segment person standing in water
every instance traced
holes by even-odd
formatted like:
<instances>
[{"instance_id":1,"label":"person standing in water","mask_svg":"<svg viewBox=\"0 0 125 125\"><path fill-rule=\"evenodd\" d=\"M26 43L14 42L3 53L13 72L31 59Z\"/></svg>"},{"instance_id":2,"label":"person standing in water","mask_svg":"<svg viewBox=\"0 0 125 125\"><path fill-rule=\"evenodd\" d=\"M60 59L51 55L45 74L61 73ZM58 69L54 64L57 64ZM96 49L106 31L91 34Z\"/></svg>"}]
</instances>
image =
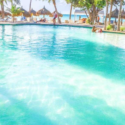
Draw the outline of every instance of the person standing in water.
<instances>
[{"instance_id":1,"label":"person standing in water","mask_svg":"<svg viewBox=\"0 0 125 125\"><path fill-rule=\"evenodd\" d=\"M54 11L53 16L53 23L55 26L57 15L56 11Z\"/></svg>"},{"instance_id":2,"label":"person standing in water","mask_svg":"<svg viewBox=\"0 0 125 125\"><path fill-rule=\"evenodd\" d=\"M97 28L94 26L93 25L92 32L101 33L103 32L101 28Z\"/></svg>"}]
</instances>

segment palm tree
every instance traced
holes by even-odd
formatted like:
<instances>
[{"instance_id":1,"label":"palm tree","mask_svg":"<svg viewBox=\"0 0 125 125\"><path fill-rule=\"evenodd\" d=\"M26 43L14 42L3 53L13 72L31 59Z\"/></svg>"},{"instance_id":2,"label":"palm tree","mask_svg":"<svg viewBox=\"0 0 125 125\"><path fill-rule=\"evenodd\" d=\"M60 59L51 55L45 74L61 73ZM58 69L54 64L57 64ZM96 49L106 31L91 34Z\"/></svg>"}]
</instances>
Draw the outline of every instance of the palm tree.
<instances>
[{"instance_id":1,"label":"palm tree","mask_svg":"<svg viewBox=\"0 0 125 125\"><path fill-rule=\"evenodd\" d=\"M71 21L72 9L72 4L71 2L70 14L69 18Z\"/></svg>"},{"instance_id":2,"label":"palm tree","mask_svg":"<svg viewBox=\"0 0 125 125\"><path fill-rule=\"evenodd\" d=\"M120 24L121 20L120 22L121 18L121 14L123 2L123 0L121 0L120 3L119 13L118 18L117 30L120 31Z\"/></svg>"},{"instance_id":3,"label":"palm tree","mask_svg":"<svg viewBox=\"0 0 125 125\"><path fill-rule=\"evenodd\" d=\"M61 22L59 18L57 9L56 4L56 0L42 0L44 1L48 1L49 3L52 2L54 6L56 13L57 13L58 23L62 23Z\"/></svg>"},{"instance_id":4,"label":"palm tree","mask_svg":"<svg viewBox=\"0 0 125 125\"><path fill-rule=\"evenodd\" d=\"M29 11L30 13L31 10L32 0L30 0Z\"/></svg>"},{"instance_id":5,"label":"palm tree","mask_svg":"<svg viewBox=\"0 0 125 125\"><path fill-rule=\"evenodd\" d=\"M11 9L10 10L11 13L13 18L13 23L14 21L14 17L20 15L23 11L18 7L17 9L16 5L12 5Z\"/></svg>"},{"instance_id":6,"label":"palm tree","mask_svg":"<svg viewBox=\"0 0 125 125\"><path fill-rule=\"evenodd\" d=\"M69 19L71 20L72 9L73 5L73 0L66 0L66 1L68 4L71 3L70 12Z\"/></svg>"},{"instance_id":7,"label":"palm tree","mask_svg":"<svg viewBox=\"0 0 125 125\"><path fill-rule=\"evenodd\" d=\"M52 0L56 13L57 13L58 23L61 23L59 18L57 9L56 5L56 1L54 0ZM50 1L51 0L49 0L49 1Z\"/></svg>"},{"instance_id":8,"label":"palm tree","mask_svg":"<svg viewBox=\"0 0 125 125\"><path fill-rule=\"evenodd\" d=\"M16 4L20 4L20 0L7 0L11 2L11 6L12 8L14 1Z\"/></svg>"},{"instance_id":9,"label":"palm tree","mask_svg":"<svg viewBox=\"0 0 125 125\"><path fill-rule=\"evenodd\" d=\"M117 6L120 2L120 0L110 0L110 7L109 20L109 25L111 21L112 8L114 6L112 5Z\"/></svg>"},{"instance_id":10,"label":"palm tree","mask_svg":"<svg viewBox=\"0 0 125 125\"><path fill-rule=\"evenodd\" d=\"M1 8L2 19L3 17L4 19L4 0L0 0Z\"/></svg>"},{"instance_id":11,"label":"palm tree","mask_svg":"<svg viewBox=\"0 0 125 125\"><path fill-rule=\"evenodd\" d=\"M110 7L109 20L109 25L111 21L111 16L113 4L113 0L110 0Z\"/></svg>"},{"instance_id":12,"label":"palm tree","mask_svg":"<svg viewBox=\"0 0 125 125\"><path fill-rule=\"evenodd\" d=\"M106 0L106 10L105 23L104 30L106 30L107 20L108 8L108 0Z\"/></svg>"},{"instance_id":13,"label":"palm tree","mask_svg":"<svg viewBox=\"0 0 125 125\"><path fill-rule=\"evenodd\" d=\"M69 19L71 20L72 11L72 7L78 6L77 5L79 2L79 0L66 0L66 1L68 4L71 3L70 12Z\"/></svg>"},{"instance_id":14,"label":"palm tree","mask_svg":"<svg viewBox=\"0 0 125 125\"><path fill-rule=\"evenodd\" d=\"M17 3L15 4L20 4L20 0L0 0L1 7L2 17L3 19L5 17L4 12L4 2L7 3L8 1L11 2L11 6L13 6L13 2Z\"/></svg>"}]
</instances>

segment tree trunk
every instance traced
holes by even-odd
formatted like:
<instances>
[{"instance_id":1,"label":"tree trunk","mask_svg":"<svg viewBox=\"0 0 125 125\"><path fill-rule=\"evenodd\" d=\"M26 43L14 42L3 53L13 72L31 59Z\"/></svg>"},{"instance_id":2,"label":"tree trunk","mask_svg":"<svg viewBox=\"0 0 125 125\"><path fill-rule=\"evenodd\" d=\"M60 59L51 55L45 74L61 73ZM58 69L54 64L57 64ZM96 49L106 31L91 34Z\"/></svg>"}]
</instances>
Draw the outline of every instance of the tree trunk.
<instances>
[{"instance_id":1,"label":"tree trunk","mask_svg":"<svg viewBox=\"0 0 125 125\"><path fill-rule=\"evenodd\" d=\"M123 18L121 18L121 26L123 23Z\"/></svg>"},{"instance_id":2,"label":"tree trunk","mask_svg":"<svg viewBox=\"0 0 125 125\"><path fill-rule=\"evenodd\" d=\"M98 14L98 10L95 10L95 16L94 20L97 22L98 22L98 18L97 20Z\"/></svg>"},{"instance_id":3,"label":"tree trunk","mask_svg":"<svg viewBox=\"0 0 125 125\"><path fill-rule=\"evenodd\" d=\"M121 18L121 14L122 8L123 0L120 0L120 5L118 18L117 31L120 31L120 24L121 20L120 22Z\"/></svg>"},{"instance_id":4,"label":"tree trunk","mask_svg":"<svg viewBox=\"0 0 125 125\"><path fill-rule=\"evenodd\" d=\"M69 20L71 20L72 8L72 2L71 4L70 13Z\"/></svg>"},{"instance_id":5,"label":"tree trunk","mask_svg":"<svg viewBox=\"0 0 125 125\"><path fill-rule=\"evenodd\" d=\"M13 0L11 0L11 8L13 5Z\"/></svg>"},{"instance_id":6,"label":"tree trunk","mask_svg":"<svg viewBox=\"0 0 125 125\"><path fill-rule=\"evenodd\" d=\"M107 19L108 9L108 0L106 0L106 10L105 23L104 30L106 30L107 23Z\"/></svg>"},{"instance_id":7,"label":"tree trunk","mask_svg":"<svg viewBox=\"0 0 125 125\"><path fill-rule=\"evenodd\" d=\"M96 9L95 6L96 5L93 5L92 18L92 24L94 24L96 12L95 14L96 11L94 10Z\"/></svg>"},{"instance_id":8,"label":"tree trunk","mask_svg":"<svg viewBox=\"0 0 125 125\"><path fill-rule=\"evenodd\" d=\"M86 17L89 18L87 13L85 9L85 11Z\"/></svg>"},{"instance_id":9,"label":"tree trunk","mask_svg":"<svg viewBox=\"0 0 125 125\"><path fill-rule=\"evenodd\" d=\"M56 14L57 12L58 23L61 23L61 21L60 21L57 9L55 0L53 0L53 3L55 8Z\"/></svg>"},{"instance_id":10,"label":"tree trunk","mask_svg":"<svg viewBox=\"0 0 125 125\"><path fill-rule=\"evenodd\" d=\"M4 13L4 2L5 1L1 0L1 8L2 14L2 18L3 20L5 16Z\"/></svg>"},{"instance_id":11,"label":"tree trunk","mask_svg":"<svg viewBox=\"0 0 125 125\"><path fill-rule=\"evenodd\" d=\"M91 13L89 9L88 11L89 17L90 22L92 22L92 11Z\"/></svg>"},{"instance_id":12,"label":"tree trunk","mask_svg":"<svg viewBox=\"0 0 125 125\"><path fill-rule=\"evenodd\" d=\"M14 16L12 16L13 22L14 24Z\"/></svg>"},{"instance_id":13,"label":"tree trunk","mask_svg":"<svg viewBox=\"0 0 125 125\"><path fill-rule=\"evenodd\" d=\"M109 25L111 21L112 8L113 6L113 0L111 0L110 4L111 4L110 8L109 21Z\"/></svg>"},{"instance_id":14,"label":"tree trunk","mask_svg":"<svg viewBox=\"0 0 125 125\"><path fill-rule=\"evenodd\" d=\"M32 0L30 0L29 11L30 13L31 10Z\"/></svg>"}]
</instances>

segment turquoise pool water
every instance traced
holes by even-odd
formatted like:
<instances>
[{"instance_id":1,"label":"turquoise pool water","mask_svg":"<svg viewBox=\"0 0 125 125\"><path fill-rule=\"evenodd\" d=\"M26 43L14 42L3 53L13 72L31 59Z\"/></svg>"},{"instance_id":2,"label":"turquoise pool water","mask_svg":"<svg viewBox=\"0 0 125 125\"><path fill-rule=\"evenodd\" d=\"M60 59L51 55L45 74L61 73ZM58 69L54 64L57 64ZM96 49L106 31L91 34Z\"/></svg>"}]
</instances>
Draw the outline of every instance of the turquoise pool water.
<instances>
[{"instance_id":1,"label":"turquoise pool water","mask_svg":"<svg viewBox=\"0 0 125 125\"><path fill-rule=\"evenodd\" d=\"M15 26L8 25L4 26L0 26L0 125L125 125L125 46L124 35L103 33L92 33L91 29L87 28L48 26L38 26L22 25Z\"/></svg>"}]
</instances>

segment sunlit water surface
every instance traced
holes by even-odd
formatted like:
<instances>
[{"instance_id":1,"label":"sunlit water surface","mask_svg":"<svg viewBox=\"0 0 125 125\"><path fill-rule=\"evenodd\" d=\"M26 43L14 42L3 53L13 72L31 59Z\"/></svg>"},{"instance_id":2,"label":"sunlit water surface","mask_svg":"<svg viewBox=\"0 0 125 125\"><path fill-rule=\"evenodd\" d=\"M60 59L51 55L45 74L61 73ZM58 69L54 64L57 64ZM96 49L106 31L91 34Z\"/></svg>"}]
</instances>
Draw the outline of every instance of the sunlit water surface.
<instances>
[{"instance_id":1,"label":"sunlit water surface","mask_svg":"<svg viewBox=\"0 0 125 125\"><path fill-rule=\"evenodd\" d=\"M120 34L96 33L92 33L91 29L85 28L70 27L36 26L25 25L13 26L0 26L0 125L125 125L125 36Z\"/></svg>"}]
</instances>

